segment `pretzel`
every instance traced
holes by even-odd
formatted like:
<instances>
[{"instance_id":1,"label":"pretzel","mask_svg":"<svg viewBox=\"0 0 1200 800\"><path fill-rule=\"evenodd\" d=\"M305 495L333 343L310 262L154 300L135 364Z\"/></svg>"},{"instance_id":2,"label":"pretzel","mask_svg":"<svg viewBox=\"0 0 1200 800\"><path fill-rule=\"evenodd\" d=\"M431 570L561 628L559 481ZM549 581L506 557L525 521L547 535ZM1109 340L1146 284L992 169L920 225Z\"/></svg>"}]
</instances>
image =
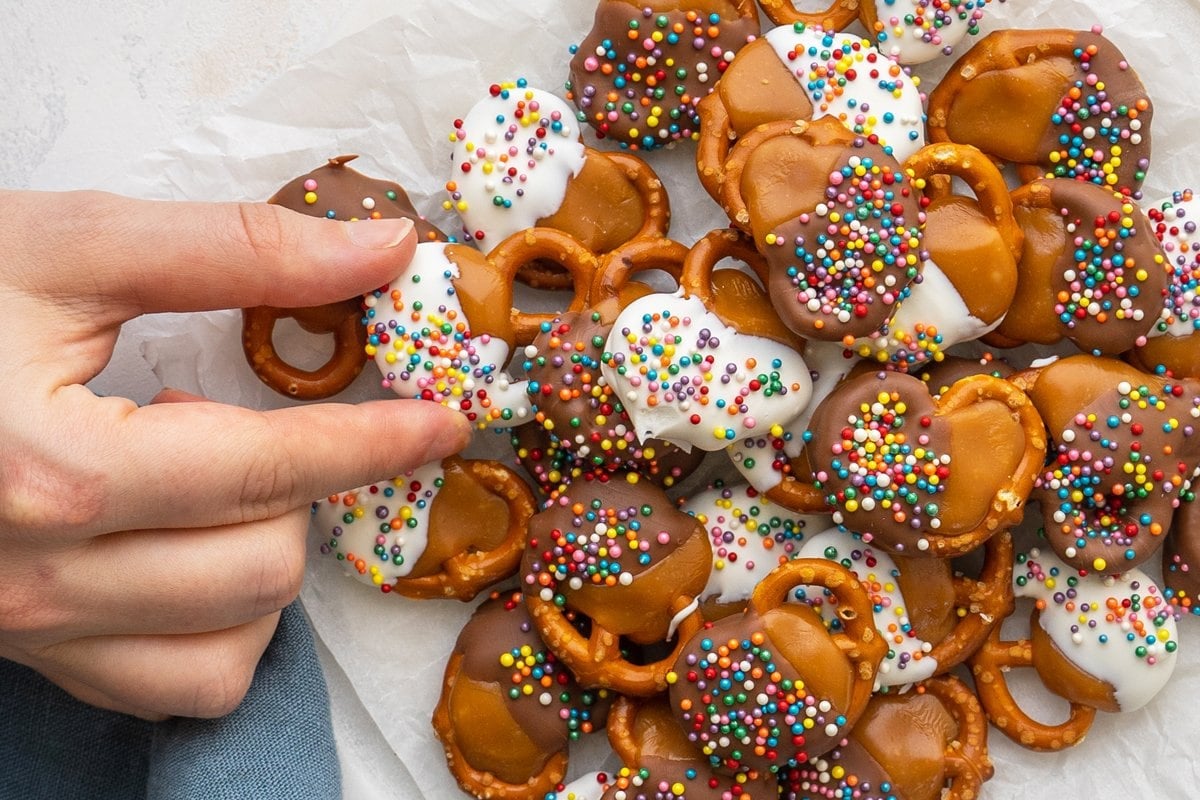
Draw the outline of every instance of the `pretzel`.
<instances>
[{"instance_id":1,"label":"pretzel","mask_svg":"<svg viewBox=\"0 0 1200 800\"><path fill-rule=\"evenodd\" d=\"M362 370L365 363L363 352L364 338L358 301L351 299L313 307L287 309L264 306L243 309L242 343L245 357L259 379L280 394L302 400L323 399L339 393L350 385ZM345 165L356 159L356 154L333 157L324 165L287 183L266 202L308 215L322 218L355 221L385 218L407 218L413 221L422 240L446 239L444 235L418 214L402 187L395 183L368 177ZM275 324L282 319L293 319L308 333L333 336L334 350L325 362L314 369L305 369L288 361L277 351L273 339Z\"/></svg>"},{"instance_id":2,"label":"pretzel","mask_svg":"<svg viewBox=\"0 0 1200 800\"><path fill-rule=\"evenodd\" d=\"M330 496L314 503L312 526L322 538L321 553L336 557L351 575L385 592L416 598L454 598L468 602L484 589L515 573L523 551L526 527L535 510L534 497L523 480L512 470L496 461L466 460L452 455L439 463L431 463L402 476Z\"/></svg>"},{"instance_id":3,"label":"pretzel","mask_svg":"<svg viewBox=\"0 0 1200 800\"><path fill-rule=\"evenodd\" d=\"M897 162L878 146L851 133L834 120L826 118L809 123L768 122L739 140L726 162L721 202L735 227L748 231L769 265L771 300L785 325L801 336L829 341L850 341L853 337L868 336L882 327L908 295L923 263L921 196Z\"/></svg>"},{"instance_id":4,"label":"pretzel","mask_svg":"<svg viewBox=\"0 0 1200 800\"><path fill-rule=\"evenodd\" d=\"M538 639L518 593L494 595L476 610L460 633L445 669L442 690L432 717L435 732L442 743L449 768L463 790L478 798L502 800L525 800L550 793L566 774L569 743L605 725L608 693L583 690Z\"/></svg>"},{"instance_id":5,"label":"pretzel","mask_svg":"<svg viewBox=\"0 0 1200 800\"><path fill-rule=\"evenodd\" d=\"M998 532L1018 523L1047 449L1042 418L1022 391L1007 381L983 375L961 379L935 400L920 379L897 372L881 372L849 378L824 400L813 415L807 450L815 484L823 491L836 523L863 534L863 540L892 553L951 557L970 552Z\"/></svg>"},{"instance_id":6,"label":"pretzel","mask_svg":"<svg viewBox=\"0 0 1200 800\"><path fill-rule=\"evenodd\" d=\"M832 31L840 30L848 26L858 18L860 4L864 0L833 0L824 10L813 12L800 11L791 0L757 0L764 14L776 25L781 26L800 24L807 26L814 26Z\"/></svg>"},{"instance_id":7,"label":"pretzel","mask_svg":"<svg viewBox=\"0 0 1200 800\"><path fill-rule=\"evenodd\" d=\"M1009 739L1026 748L1039 751L1056 751L1075 746L1082 742L1095 719L1096 708L1071 701L1068 719L1056 724L1039 722L1027 714L1019 707L1008 686L1006 675L1012 668L1028 668L1034 665L1030 640L1002 641L998 627L989 636L982 646L968 661L975 681L977 696L990 722Z\"/></svg>"},{"instance_id":8,"label":"pretzel","mask_svg":"<svg viewBox=\"0 0 1200 800\"><path fill-rule=\"evenodd\" d=\"M462 239L486 251L518 232L535 227L550 227L569 233L595 254L610 251L633 238L665 236L670 221L669 199L661 181L650 166L632 154L600 152L582 145L571 106L554 94L530 87L523 80L491 86L490 96L476 104L463 119L457 120L451 137L453 178L446 183L445 210L457 212L463 222ZM551 264L524 264L515 277L539 288L566 288L574 278Z\"/></svg>"},{"instance_id":9,"label":"pretzel","mask_svg":"<svg viewBox=\"0 0 1200 800\"><path fill-rule=\"evenodd\" d=\"M635 470L667 487L693 470L703 457L703 450L688 451L660 439L638 440L621 401L600 372L605 345L614 320L624 306L654 290L631 278L644 271L659 270L678 279L688 248L665 238L637 239L599 257L587 303L575 302L565 312L539 320L536 336L532 335L516 371L524 380L530 400L533 431L519 435L518 449L538 451L547 461L530 465L538 480L555 474L554 482L542 486L551 496L562 490L569 481L601 471Z\"/></svg>"},{"instance_id":10,"label":"pretzel","mask_svg":"<svg viewBox=\"0 0 1200 800\"><path fill-rule=\"evenodd\" d=\"M693 516L705 527L713 552L712 570L707 583L699 598L705 619L715 619L743 611L759 579L778 565L801 555L806 536L829 526L829 517L827 513L795 514L779 506L747 484L726 485L719 483L682 499L679 503L680 509Z\"/></svg>"},{"instance_id":11,"label":"pretzel","mask_svg":"<svg viewBox=\"0 0 1200 800\"><path fill-rule=\"evenodd\" d=\"M702 589L711 566L711 552L703 529L689 516L672 508L663 492L647 482L614 479L604 483L572 483L567 492L572 496L560 498L530 520L520 580L529 611L544 641L584 685L608 688L643 697L666 689L666 674L684 640L701 625L695 599ZM671 655L640 660L632 654L632 645L660 645L674 634L677 640Z\"/></svg>"},{"instance_id":12,"label":"pretzel","mask_svg":"<svg viewBox=\"0 0 1200 800\"><path fill-rule=\"evenodd\" d=\"M1024 235L1013 218L1012 202L1003 176L990 160L975 148L949 143L927 145L905 162L904 169L915 188L935 197L926 208L921 243L926 257L919 283L912 284L910 294L878 332L854 340L848 347L858 355L906 371L945 357L946 350L957 344L977 339L1000 325L1017 288L1018 266ZM936 178L955 176L965 181L975 197L931 191Z\"/></svg>"},{"instance_id":13,"label":"pretzel","mask_svg":"<svg viewBox=\"0 0 1200 800\"><path fill-rule=\"evenodd\" d=\"M758 13L753 0L706 0L702 3L667 0L631 4L622 0L602 0L597 6L591 30L574 51L565 93L578 109L578 118L593 127L599 139L609 139L630 151L650 150L681 141L693 141L698 135L697 100L708 95L741 48L760 34Z\"/></svg>"},{"instance_id":14,"label":"pretzel","mask_svg":"<svg viewBox=\"0 0 1200 800\"><path fill-rule=\"evenodd\" d=\"M698 176L707 193L720 202L728 155L733 143L763 123L813 121L827 116L839 121L849 132L883 148L898 160L905 159L925 144L923 103L918 78L908 75L900 65L880 53L870 41L854 34L833 32L829 29L798 23L779 26L740 50L713 91L699 102L700 129L696 157Z\"/></svg>"},{"instance_id":15,"label":"pretzel","mask_svg":"<svg viewBox=\"0 0 1200 800\"><path fill-rule=\"evenodd\" d=\"M516 234L498 245L486 258L472 247L459 244L421 243L400 275L362 298L367 336L366 353L374 359L381 374L381 384L401 397L426 399L462 412L479 429L510 426L530 419L530 407L525 385L511 380L504 371L519 333L535 328L544 315L531 315L512 307L513 277L520 267L535 258L554 258L575 277L576 287L572 303L582 303L591 281L595 261L589 250L567 234L549 229L533 229Z\"/></svg>"},{"instance_id":16,"label":"pretzel","mask_svg":"<svg viewBox=\"0 0 1200 800\"><path fill-rule=\"evenodd\" d=\"M724 772L774 774L785 768L792 758L803 762L829 750L856 724L870 698L876 670L888 647L874 627L868 593L850 571L835 563L818 559L797 559L785 563L763 577L752 594L746 612L709 623L684 646L670 675L670 705L691 741L699 745L713 767ZM785 601L800 586L822 586L836 597L840 629L830 631L811 607Z\"/></svg>"},{"instance_id":17,"label":"pretzel","mask_svg":"<svg viewBox=\"0 0 1200 800\"><path fill-rule=\"evenodd\" d=\"M623 404L640 439L661 438L687 448L715 451L738 439L794 418L806 405L811 385L809 371L797 349L803 345L776 320L761 286L739 269L712 270L721 253L746 252L746 247L737 248L738 233L717 230L703 237L690 251L684 265L679 292L649 294L634 301L620 312L606 342L602 374Z\"/></svg>"},{"instance_id":18,"label":"pretzel","mask_svg":"<svg viewBox=\"0 0 1200 800\"><path fill-rule=\"evenodd\" d=\"M668 798L685 798L699 800L722 800L727 797L742 800L776 800L779 791L772 775L752 772L726 776L713 770L701 752L688 738L673 716L671 708L664 694L651 698L617 697L609 714L607 731L610 744L623 765L612 777L612 786L604 796L605 800L632 800L664 797L661 787L670 787Z\"/></svg>"},{"instance_id":19,"label":"pretzel","mask_svg":"<svg viewBox=\"0 0 1200 800\"><path fill-rule=\"evenodd\" d=\"M1035 600L1030 623L1031 638L1015 642L1001 642L996 631L971 662L989 718L1011 739L1031 749L1055 749L1079 743L1096 711L1131 712L1143 707L1166 685L1175 668L1178 631L1174 612L1163 592L1148 575L1135 567L1117 576L1078 573L1052 554L1035 549L1017 556L1014 585L1017 596ZM1071 703L1071 716L1062 728L1034 722L1016 706L997 667L1032 666L1047 689Z\"/></svg>"},{"instance_id":20,"label":"pretzel","mask_svg":"<svg viewBox=\"0 0 1200 800\"><path fill-rule=\"evenodd\" d=\"M1160 317L1171 273L1150 221L1132 200L1088 183L1043 178L1012 191L1015 219L1028 232L1020 261L1017 288L1007 315L985 341L1001 347L1027 342L1053 344L1066 339L1083 351L1114 356L1130 349L1151 331Z\"/></svg>"},{"instance_id":21,"label":"pretzel","mask_svg":"<svg viewBox=\"0 0 1200 800\"><path fill-rule=\"evenodd\" d=\"M873 548L848 531L830 528L808 536L794 554L800 558L823 558L849 568L868 591L873 601L875 626L888 645L888 651L877 672L875 690L906 686L947 672L979 648L989 631L1011 612L1013 605L1012 578L1012 540L1006 530L987 540L985 564L978 580L954 573L948 560L892 555ZM797 590L796 599L814 606L830 624L836 624L836 605L820 594L813 596Z\"/></svg>"},{"instance_id":22,"label":"pretzel","mask_svg":"<svg viewBox=\"0 0 1200 800\"><path fill-rule=\"evenodd\" d=\"M874 800L885 797L903 797L907 800L974 800L994 771L987 749L987 722L979 703L969 688L957 678L945 676L920 683L915 690L902 694L875 695L861 718L845 739L829 753L804 764L789 767L781 779L783 798L833 797L852 797Z\"/></svg>"},{"instance_id":23,"label":"pretzel","mask_svg":"<svg viewBox=\"0 0 1200 800\"><path fill-rule=\"evenodd\" d=\"M1052 458L1038 476L1032 496L1040 502L1047 545L1076 570L1116 573L1141 564L1157 554L1178 507L1188 496L1200 466L1200 438L1195 434L1193 419L1200 411L1200 381L1191 378L1180 381L1148 374L1115 359L1076 355L1016 374L1012 381L1025 390L1049 430Z\"/></svg>"},{"instance_id":24,"label":"pretzel","mask_svg":"<svg viewBox=\"0 0 1200 800\"><path fill-rule=\"evenodd\" d=\"M929 137L932 142L951 141L975 146L990 156L1017 165L1022 183L1042 177L1065 177L1100 185L1138 199L1150 158L1152 104L1140 80L1119 49L1095 28L1091 31L999 29L982 38L956 62L929 95ZM1087 125L1075 124L1085 118Z\"/></svg>"},{"instance_id":25,"label":"pretzel","mask_svg":"<svg viewBox=\"0 0 1200 800\"><path fill-rule=\"evenodd\" d=\"M1160 315L1144 342L1139 339L1125 357L1143 371L1152 372L1162 368L1175 377L1200 378L1200 339L1193 336L1200 324L1200 303L1197 299L1197 287L1200 283L1200 241L1196 233L1196 217L1200 212L1192 190L1175 191L1170 198L1144 206L1154 233L1162 246L1169 279L1166 299Z\"/></svg>"}]
</instances>

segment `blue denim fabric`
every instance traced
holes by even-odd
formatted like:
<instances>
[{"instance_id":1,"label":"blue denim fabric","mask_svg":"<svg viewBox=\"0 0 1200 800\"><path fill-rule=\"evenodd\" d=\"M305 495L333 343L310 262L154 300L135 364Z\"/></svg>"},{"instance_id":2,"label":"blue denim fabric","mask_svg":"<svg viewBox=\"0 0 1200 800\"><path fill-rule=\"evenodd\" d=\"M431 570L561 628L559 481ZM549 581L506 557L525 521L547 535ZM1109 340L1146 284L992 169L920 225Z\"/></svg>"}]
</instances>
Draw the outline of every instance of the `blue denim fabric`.
<instances>
[{"instance_id":1,"label":"blue denim fabric","mask_svg":"<svg viewBox=\"0 0 1200 800\"><path fill-rule=\"evenodd\" d=\"M215 720L175 719L156 724L86 706L23 666L0 659L0 800L246 800L333 800L340 797L340 774L332 730L326 684L318 662L312 635L300 608L295 603L283 612L277 632L260 663L245 702L229 716Z\"/></svg>"}]
</instances>

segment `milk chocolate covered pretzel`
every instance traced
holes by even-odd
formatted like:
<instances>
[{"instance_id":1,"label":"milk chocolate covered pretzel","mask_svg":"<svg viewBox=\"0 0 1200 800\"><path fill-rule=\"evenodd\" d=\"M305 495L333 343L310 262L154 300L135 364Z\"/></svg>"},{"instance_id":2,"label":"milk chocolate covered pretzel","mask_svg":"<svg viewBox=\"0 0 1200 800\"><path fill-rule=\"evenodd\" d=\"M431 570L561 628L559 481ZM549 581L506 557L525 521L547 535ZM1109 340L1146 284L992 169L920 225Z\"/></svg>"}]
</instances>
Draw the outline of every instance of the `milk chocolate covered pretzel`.
<instances>
[{"instance_id":1,"label":"milk chocolate covered pretzel","mask_svg":"<svg viewBox=\"0 0 1200 800\"><path fill-rule=\"evenodd\" d=\"M902 161L924 145L924 114L918 79L905 73L899 64L878 52L870 41L854 35L799 23L779 26L742 49L713 92L699 103L701 128L696 157L699 178L708 193L720 202L729 151L736 141L761 124L780 121L813 121L827 116L837 120L850 131Z\"/></svg>"},{"instance_id":2,"label":"milk chocolate covered pretzel","mask_svg":"<svg viewBox=\"0 0 1200 800\"><path fill-rule=\"evenodd\" d=\"M465 601L515 572L523 552L526 527L535 510L533 495L518 474L498 462L463 459L453 456L395 478L337 494L314 503L311 525L321 538L321 553L336 557L352 575L380 590L418 598L452 597Z\"/></svg>"},{"instance_id":3,"label":"milk chocolate covered pretzel","mask_svg":"<svg viewBox=\"0 0 1200 800\"><path fill-rule=\"evenodd\" d=\"M1162 592L1150 577L1136 567L1114 577L1097 574L1082 575L1050 553L1034 550L1019 555L1014 573L1014 593L1035 599L1028 640L1001 641L998 628L970 661L981 702L990 720L1010 739L1032 750L1055 750L1079 744L1090 727L1096 711L1133 711L1145 705L1163 688L1174 670L1178 636L1174 613ZM1068 719L1058 724L1039 722L1021 709L1009 690L1005 674L1012 667L1033 667L1047 690L1069 701L1071 709Z\"/></svg>"},{"instance_id":4,"label":"milk chocolate covered pretzel","mask_svg":"<svg viewBox=\"0 0 1200 800\"><path fill-rule=\"evenodd\" d=\"M1152 104L1142 83L1119 49L1096 29L1091 31L1004 29L987 34L963 54L929 95L929 140L969 144L998 159L1018 165L1022 182L1041 177L1062 177L1091 183L1137 198L1150 161Z\"/></svg>"},{"instance_id":5,"label":"milk chocolate covered pretzel","mask_svg":"<svg viewBox=\"0 0 1200 800\"><path fill-rule=\"evenodd\" d=\"M610 698L605 690L584 690L540 640L518 592L493 596L479 607L461 631L445 669L442 691L433 714L433 726L444 748L449 767L462 788L476 798L514 800L541 797L555 788L566 774L569 744L585 734L604 728Z\"/></svg>"},{"instance_id":6,"label":"milk chocolate covered pretzel","mask_svg":"<svg viewBox=\"0 0 1200 800\"><path fill-rule=\"evenodd\" d=\"M789 767L781 778L781 798L788 800L824 800L828 798L853 797L859 800L888 800L899 796L909 800L976 800L984 782L995 772L987 751L987 721L976 697L966 685L950 675L922 682L913 692L875 696L847 738L827 754L804 764Z\"/></svg>"},{"instance_id":7,"label":"milk chocolate covered pretzel","mask_svg":"<svg viewBox=\"0 0 1200 800\"><path fill-rule=\"evenodd\" d=\"M683 646L670 676L669 703L685 731L718 771L768 774L780 772L793 759L810 760L834 747L856 723L871 696L876 670L888 647L874 627L870 600L862 584L846 568L826 560L796 559L778 567L759 582L744 613L708 623ZM798 586L824 587L837 598L840 629L832 632L810 606L785 602Z\"/></svg>"},{"instance_id":8,"label":"milk chocolate covered pretzel","mask_svg":"<svg viewBox=\"0 0 1200 800\"><path fill-rule=\"evenodd\" d=\"M567 97L576 104L579 120L592 126L600 138L608 138L631 150L649 150L678 141L692 141L698 137L697 102L711 92L740 49L761 32L754 0L648 0L602 0L597 5L592 28L574 51L567 83Z\"/></svg>"},{"instance_id":9,"label":"milk chocolate covered pretzel","mask_svg":"<svg viewBox=\"0 0 1200 800\"><path fill-rule=\"evenodd\" d=\"M512 307L514 274L524 265L538 259L553 260L574 276L575 294L572 303L583 304L595 265L593 253L569 235L550 229L534 229L510 237L485 258L477 249L461 244L425 243L418 245L412 260L398 277L362 298L363 318L367 332L366 353L374 359L382 377L382 385L402 397L430 400L460 411L479 428L511 426L530 419L530 406L524 384L510 379L505 370L520 331L533 330L548 315L523 312Z\"/></svg>"},{"instance_id":10,"label":"milk chocolate covered pretzel","mask_svg":"<svg viewBox=\"0 0 1200 800\"><path fill-rule=\"evenodd\" d=\"M703 450L686 451L677 445L655 438L639 439L621 399L601 371L607 341L614 322L625 306L654 290L633 278L646 271L661 271L678 280L688 249L675 241L660 239L638 239L600 257L586 305L575 303L565 312L541 322L531 342L523 348L517 371L524 380L532 411L532 425L541 429L541 433L522 434L523 446L532 446L563 460L554 467L563 481L591 471L634 470L670 484L691 471L703 457Z\"/></svg>"},{"instance_id":11,"label":"milk chocolate covered pretzel","mask_svg":"<svg viewBox=\"0 0 1200 800\"><path fill-rule=\"evenodd\" d=\"M243 309L242 344L247 360L260 380L281 394L305 400L327 398L347 388L364 367L363 338L357 297L315 307L288 309L265 306ZM358 221L386 218L408 218L414 222L420 241L444 240L445 236L418 214L402 187L393 182L369 178L346 165L358 156L344 155L329 159L328 163L286 184L267 201L306 215L329 219ZM306 332L334 336L334 352L324 364L311 370L290 363L276 350L272 338L276 322L289 318L294 319Z\"/></svg>"},{"instance_id":12,"label":"milk chocolate covered pretzel","mask_svg":"<svg viewBox=\"0 0 1200 800\"><path fill-rule=\"evenodd\" d=\"M660 695L653 698L637 699L618 697L611 708L607 729L609 741L623 765L612 777L612 785L603 800L673 800L775 800L779 790L773 775L753 773L723 774L714 771L700 750L688 737L673 715L666 696Z\"/></svg>"},{"instance_id":13,"label":"milk chocolate covered pretzel","mask_svg":"<svg viewBox=\"0 0 1200 800\"><path fill-rule=\"evenodd\" d=\"M1159 550L1178 506L1189 498L1200 464L1200 435L1195 428L1200 414L1200 380L1178 380L1144 373L1121 361L1078 354L1016 374L1012 380L1024 389L1049 430L1051 457L1037 479L1031 496L1040 502L1047 545L1074 569L1103 573L1124 571L1145 562Z\"/></svg>"},{"instance_id":14,"label":"milk chocolate covered pretzel","mask_svg":"<svg viewBox=\"0 0 1200 800\"><path fill-rule=\"evenodd\" d=\"M1013 191L1013 214L1026 235L1019 263L1017 289L1006 316L984 341L1005 347L1028 342L1051 344L1067 339L1086 352L1114 355L1127 351L1146 336L1160 318L1170 281L1165 256L1149 221L1134 201L1089 183L1041 178Z\"/></svg>"},{"instance_id":15,"label":"milk chocolate covered pretzel","mask_svg":"<svg viewBox=\"0 0 1200 800\"><path fill-rule=\"evenodd\" d=\"M462 237L488 252L509 236L532 227L548 227L567 232L596 254L610 251L633 238L663 236L667 232L670 214L668 196L659 178L646 163L633 154L600 152L582 145L572 106L551 93L529 87L523 80L491 86L490 96L476 104L464 118L457 120L451 137L453 177L446 183L446 209L457 212L463 222ZM551 264L523 264L516 277L533 285L550 288L570 287L572 276Z\"/></svg>"},{"instance_id":16,"label":"milk chocolate covered pretzel","mask_svg":"<svg viewBox=\"0 0 1200 800\"><path fill-rule=\"evenodd\" d=\"M924 192L930 203L925 208L921 247L927 256L919 278L911 286L909 295L878 332L856 339L849 347L860 356L910 371L923 362L944 358L947 348L979 338L1000 325L1017 288L1018 268L1024 237L1013 216L1013 205L1003 176L987 157L974 148L950 143L926 145L903 164L915 188ZM955 194L945 189L949 182L937 180L951 175L964 180L974 196Z\"/></svg>"},{"instance_id":17,"label":"milk chocolate covered pretzel","mask_svg":"<svg viewBox=\"0 0 1200 800\"><path fill-rule=\"evenodd\" d=\"M711 567L711 551L703 528L691 517L675 509L660 489L631 475L601 483L573 483L565 495L552 502L530 521L520 580L531 615L545 642L585 685L607 687L640 697L665 690L666 676L683 641L700 626L696 598L702 590ZM629 651L639 646L662 647L675 634L677 641L672 653L635 656Z\"/></svg>"},{"instance_id":18,"label":"milk chocolate covered pretzel","mask_svg":"<svg viewBox=\"0 0 1200 800\"><path fill-rule=\"evenodd\" d=\"M894 158L833 120L826 117L810 123L779 122L764 124L740 140L728 158L720 201L735 226L749 232L769 265L771 301L783 322L800 336L832 341L870 335L880 329L907 297L926 260L921 238L924 225L923 197Z\"/></svg>"},{"instance_id":19,"label":"milk chocolate covered pretzel","mask_svg":"<svg viewBox=\"0 0 1200 800\"><path fill-rule=\"evenodd\" d=\"M889 552L947 557L964 554L1022 519L1025 501L1042 466L1046 448L1045 428L1033 404L1018 387L1004 380L983 375L962 379L934 400L927 385L915 377L895 372L879 372L856 376L839 385L817 408L811 423L806 453L816 482L839 525L863 534L864 540Z\"/></svg>"}]
</instances>

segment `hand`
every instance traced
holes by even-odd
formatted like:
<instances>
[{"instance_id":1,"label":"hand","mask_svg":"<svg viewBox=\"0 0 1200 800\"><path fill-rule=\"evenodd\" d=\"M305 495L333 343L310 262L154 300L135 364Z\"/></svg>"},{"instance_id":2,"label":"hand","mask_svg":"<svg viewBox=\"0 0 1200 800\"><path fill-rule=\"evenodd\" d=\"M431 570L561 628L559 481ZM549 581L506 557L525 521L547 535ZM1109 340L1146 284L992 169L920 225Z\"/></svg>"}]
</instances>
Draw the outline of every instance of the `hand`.
<instances>
[{"instance_id":1,"label":"hand","mask_svg":"<svg viewBox=\"0 0 1200 800\"><path fill-rule=\"evenodd\" d=\"M268 205L154 203L95 193L0 192L0 522L0 656L28 665L85 702L149 718L224 715L239 704L276 625L279 610L299 594L311 500L382 479L461 449L471 434L464 418L431 402L390 400L353 405L324 404L261 413L168 391L143 408L124 398L96 396L84 386L108 363L121 324L143 313L243 307L316 305L356 295L390 281L411 258L415 244L411 223L401 220L341 223L311 218Z\"/></svg>"}]
</instances>

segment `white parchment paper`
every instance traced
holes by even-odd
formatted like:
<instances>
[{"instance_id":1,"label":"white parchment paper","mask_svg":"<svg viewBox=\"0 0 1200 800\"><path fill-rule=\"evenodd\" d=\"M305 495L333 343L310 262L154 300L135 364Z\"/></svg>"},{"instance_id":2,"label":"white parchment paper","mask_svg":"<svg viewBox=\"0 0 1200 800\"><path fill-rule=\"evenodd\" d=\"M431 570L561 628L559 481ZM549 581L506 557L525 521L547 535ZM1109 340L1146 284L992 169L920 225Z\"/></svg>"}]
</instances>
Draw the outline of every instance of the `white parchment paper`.
<instances>
[{"instance_id":1,"label":"white parchment paper","mask_svg":"<svg viewBox=\"0 0 1200 800\"><path fill-rule=\"evenodd\" d=\"M491 83L523 76L540 88L561 92L571 43L580 41L590 25L594 0L412 0L392 4L393 13L360 30L343 22L346 33L317 55L294 67L258 93L141 161L107 187L144 198L264 200L286 181L339 153L360 153L359 170L403 183L420 210L449 232L459 227L440 207L448 170L448 136L455 118L465 113ZM384 763L393 753L373 753L361 768L371 774L412 777L386 789L394 796L459 797L428 721L440 688L443 662L471 606L452 602L417 602L384 595L344 577L335 562L318 558L314 549L302 598L324 645L329 649L366 708L360 724L377 726L400 763ZM1084 745L1052 756L1024 751L994 732L991 741L997 772L984 797L1061 798L1193 797L1200 792L1191 741L1200 729L1194 710L1200 690L1194 619L1181 623L1182 658L1172 683L1148 708L1130 715L1101 715ZM986 27L1104 27L1143 76L1155 103L1153 162L1144 192L1155 200L1178 188L1200 185L1200 117L1195 108L1192 52L1200 24L1197 0L1013 0L992 4ZM95 382L98 390L127 394L129 385L165 384L252 407L275 407L288 402L258 384L241 357L237 312L200 315L159 315L128 325L111 368ZM695 179L692 148L681 146L648 157L669 188L673 211L672 237L689 244L724 220ZM371 365L341 400L384 396ZM316 359L322 347L295 330L280 345L289 352ZM598 743L574 756L573 772L598 767L605 750ZM508 454L497 440L472 445L472 454ZM929 89L945 64L919 67ZM1025 686L1032 700L1052 715L1062 710Z\"/></svg>"}]
</instances>

